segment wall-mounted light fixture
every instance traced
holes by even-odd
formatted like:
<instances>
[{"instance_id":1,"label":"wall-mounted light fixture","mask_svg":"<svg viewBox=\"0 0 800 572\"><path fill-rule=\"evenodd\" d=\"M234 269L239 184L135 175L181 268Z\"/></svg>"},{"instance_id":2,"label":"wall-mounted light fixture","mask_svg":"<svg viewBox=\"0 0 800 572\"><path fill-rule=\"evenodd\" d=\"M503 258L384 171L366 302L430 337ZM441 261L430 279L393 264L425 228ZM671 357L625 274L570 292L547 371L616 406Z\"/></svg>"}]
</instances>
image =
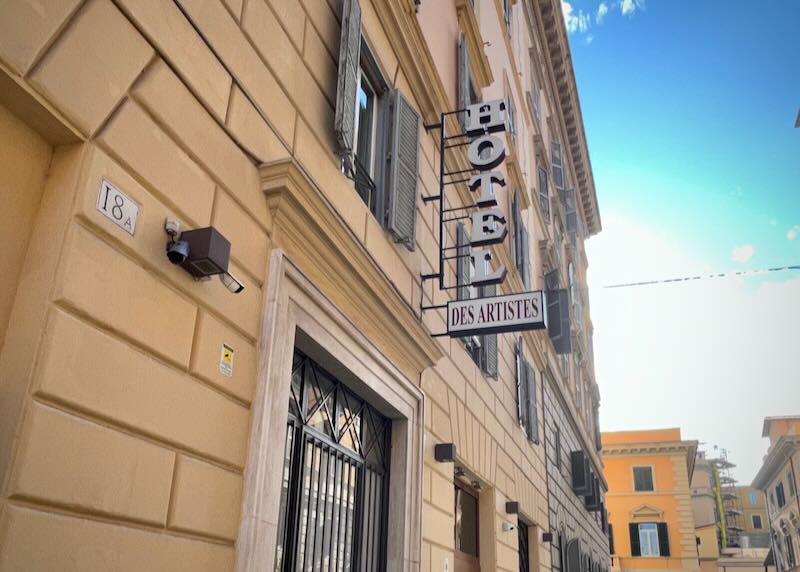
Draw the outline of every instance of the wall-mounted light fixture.
<instances>
[{"instance_id":1,"label":"wall-mounted light fixture","mask_svg":"<svg viewBox=\"0 0 800 572\"><path fill-rule=\"evenodd\" d=\"M189 273L197 280L204 280L216 275L230 292L239 293L244 290L244 285L228 271L228 266L231 246L229 241L218 231L213 227L208 227L180 232L180 223L175 219L167 218L164 229L170 238L166 246L166 254L171 263L180 266Z\"/></svg>"},{"instance_id":2,"label":"wall-mounted light fixture","mask_svg":"<svg viewBox=\"0 0 800 572\"><path fill-rule=\"evenodd\" d=\"M457 452L455 443L439 443L434 446L434 457L437 462L455 462Z\"/></svg>"}]
</instances>

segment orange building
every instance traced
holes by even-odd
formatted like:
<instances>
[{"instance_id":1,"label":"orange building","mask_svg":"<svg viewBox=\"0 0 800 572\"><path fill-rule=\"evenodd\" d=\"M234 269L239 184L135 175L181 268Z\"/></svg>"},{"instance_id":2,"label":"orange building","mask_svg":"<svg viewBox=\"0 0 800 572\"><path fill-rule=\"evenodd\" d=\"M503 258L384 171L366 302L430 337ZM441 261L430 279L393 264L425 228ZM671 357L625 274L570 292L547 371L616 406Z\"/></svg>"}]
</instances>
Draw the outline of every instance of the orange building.
<instances>
[{"instance_id":1,"label":"orange building","mask_svg":"<svg viewBox=\"0 0 800 572\"><path fill-rule=\"evenodd\" d=\"M679 428L603 433L602 440L606 476L608 483L607 505L611 527L612 565L613 570L628 571L663 569L700 570L689 484L693 475L697 441L682 440Z\"/></svg>"}]
</instances>

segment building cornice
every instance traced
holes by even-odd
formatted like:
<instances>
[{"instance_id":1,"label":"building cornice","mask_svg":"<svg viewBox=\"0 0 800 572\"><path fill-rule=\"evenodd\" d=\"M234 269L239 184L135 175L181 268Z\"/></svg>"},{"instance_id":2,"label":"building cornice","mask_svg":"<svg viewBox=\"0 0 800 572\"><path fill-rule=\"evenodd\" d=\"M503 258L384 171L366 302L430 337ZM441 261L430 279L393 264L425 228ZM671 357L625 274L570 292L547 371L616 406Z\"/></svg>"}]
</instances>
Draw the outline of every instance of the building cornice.
<instances>
[{"instance_id":1,"label":"building cornice","mask_svg":"<svg viewBox=\"0 0 800 572\"><path fill-rule=\"evenodd\" d=\"M549 60L557 93L558 102L576 177L576 187L580 196L589 235L597 234L602 228L593 175L584 126L567 33L560 6L559 0L531 0L538 7L543 25L547 51L546 56Z\"/></svg>"},{"instance_id":2,"label":"building cornice","mask_svg":"<svg viewBox=\"0 0 800 572\"><path fill-rule=\"evenodd\" d=\"M698 445L698 441L674 441L672 442L636 443L620 444L613 444L603 443L603 450L604 456L630 456L668 454L677 454L694 455Z\"/></svg>"},{"instance_id":3,"label":"building cornice","mask_svg":"<svg viewBox=\"0 0 800 572\"><path fill-rule=\"evenodd\" d=\"M783 465L795 451L800 450L800 436L794 435L792 436L783 436L771 447L764 459L762 466L753 481L752 486L757 489L764 491L769 483L783 466Z\"/></svg>"},{"instance_id":4,"label":"building cornice","mask_svg":"<svg viewBox=\"0 0 800 572\"><path fill-rule=\"evenodd\" d=\"M271 237L275 247L283 248L294 262L317 281L321 289L341 308L346 309L347 313L363 332L412 379L416 379L423 370L433 365L445 354L427 328L377 265L363 246L349 230L295 160L290 158L260 167L261 186L272 214Z\"/></svg>"}]
</instances>

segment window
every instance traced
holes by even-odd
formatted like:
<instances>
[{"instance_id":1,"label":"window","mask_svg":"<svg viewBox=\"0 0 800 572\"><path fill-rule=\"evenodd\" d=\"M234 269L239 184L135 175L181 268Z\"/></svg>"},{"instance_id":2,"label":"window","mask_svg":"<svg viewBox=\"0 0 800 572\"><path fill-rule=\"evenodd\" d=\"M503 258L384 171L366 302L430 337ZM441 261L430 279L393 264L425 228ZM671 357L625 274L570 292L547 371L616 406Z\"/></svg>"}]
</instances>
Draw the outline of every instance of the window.
<instances>
[{"instance_id":1,"label":"window","mask_svg":"<svg viewBox=\"0 0 800 572\"><path fill-rule=\"evenodd\" d=\"M530 572L531 568L530 563L529 531L528 525L522 521L518 521L517 527L518 531L519 572Z\"/></svg>"},{"instance_id":2,"label":"window","mask_svg":"<svg viewBox=\"0 0 800 572\"><path fill-rule=\"evenodd\" d=\"M783 483L781 481L775 488L775 495L777 502L778 509L784 507L786 503L786 499L784 491Z\"/></svg>"},{"instance_id":3,"label":"window","mask_svg":"<svg viewBox=\"0 0 800 572\"><path fill-rule=\"evenodd\" d=\"M479 513L477 493L459 483L455 483L455 525L454 529L455 539L455 568L459 569L459 563L463 561L465 569L475 569L479 562Z\"/></svg>"},{"instance_id":4,"label":"window","mask_svg":"<svg viewBox=\"0 0 800 572\"><path fill-rule=\"evenodd\" d=\"M457 296L459 300L494 296L496 292L496 285L483 286L479 289L471 284L476 270L470 256L469 238L464 224L459 224L456 229L457 247L456 271L457 277ZM462 339L465 344L465 348L476 364L486 374L496 378L498 374L498 357L497 334L488 334L483 336L472 336Z\"/></svg>"},{"instance_id":5,"label":"window","mask_svg":"<svg viewBox=\"0 0 800 572\"><path fill-rule=\"evenodd\" d=\"M562 449L561 442L561 437L560 428L556 426L555 430L554 443L554 449L555 464L557 469L561 469L561 456L562 458L561 449Z\"/></svg>"},{"instance_id":6,"label":"window","mask_svg":"<svg viewBox=\"0 0 800 572\"><path fill-rule=\"evenodd\" d=\"M613 525L609 522L608 527L609 550L609 551L611 555L616 555L614 540Z\"/></svg>"},{"instance_id":7,"label":"window","mask_svg":"<svg viewBox=\"0 0 800 572\"><path fill-rule=\"evenodd\" d=\"M560 143L554 141L551 144L551 155L552 173L554 181L554 185L556 189L561 190L565 189L565 178L562 151L562 147Z\"/></svg>"},{"instance_id":8,"label":"window","mask_svg":"<svg viewBox=\"0 0 800 572\"><path fill-rule=\"evenodd\" d=\"M337 569L351 570L359 562L362 570L377 571L385 569L391 421L383 416L305 354L296 349L293 359L288 420L287 424L275 570Z\"/></svg>"},{"instance_id":9,"label":"window","mask_svg":"<svg viewBox=\"0 0 800 572\"><path fill-rule=\"evenodd\" d=\"M631 555L635 557L669 557L670 553L667 523L630 523Z\"/></svg>"},{"instance_id":10,"label":"window","mask_svg":"<svg viewBox=\"0 0 800 572\"><path fill-rule=\"evenodd\" d=\"M787 534L784 536L784 540L786 551L786 560L788 568L793 568L797 563L795 555L794 544L791 534Z\"/></svg>"},{"instance_id":11,"label":"window","mask_svg":"<svg viewBox=\"0 0 800 572\"><path fill-rule=\"evenodd\" d=\"M757 514L753 514L752 517L752 527L755 529L762 529L763 527L762 519L761 515Z\"/></svg>"},{"instance_id":12,"label":"window","mask_svg":"<svg viewBox=\"0 0 800 572\"><path fill-rule=\"evenodd\" d=\"M522 341L520 337L515 345L518 416L521 427L530 441L538 444L539 440L538 426L537 393L535 371L524 358Z\"/></svg>"},{"instance_id":13,"label":"window","mask_svg":"<svg viewBox=\"0 0 800 572\"><path fill-rule=\"evenodd\" d=\"M532 76L532 94L534 115L537 125L541 125L541 95L539 85L536 77L536 73L534 68L531 73ZM532 68L536 65L532 61Z\"/></svg>"},{"instance_id":14,"label":"window","mask_svg":"<svg viewBox=\"0 0 800 572\"><path fill-rule=\"evenodd\" d=\"M639 492L654 491L653 470L651 466L642 466L638 467L633 467L634 485L634 491Z\"/></svg>"},{"instance_id":15,"label":"window","mask_svg":"<svg viewBox=\"0 0 800 572\"><path fill-rule=\"evenodd\" d=\"M796 493L794 485L794 481L792 473L790 470L787 474L787 480L788 486L789 496L795 496Z\"/></svg>"},{"instance_id":16,"label":"window","mask_svg":"<svg viewBox=\"0 0 800 572\"><path fill-rule=\"evenodd\" d=\"M377 199L375 154L379 104L379 98L374 85L378 82L370 79L368 72L363 65L359 69L359 77L356 104L357 108L355 116L355 130L356 136L354 154L355 178L354 178L356 190L370 209L374 211ZM384 102L380 100L381 108Z\"/></svg>"},{"instance_id":17,"label":"window","mask_svg":"<svg viewBox=\"0 0 800 572\"><path fill-rule=\"evenodd\" d=\"M361 14L359 2L355 0L344 0L343 5L334 129L342 171L353 180L356 191L380 223L390 231L396 241L411 249L415 247L415 230L420 119L417 113L398 90L390 91L376 59L361 34Z\"/></svg>"},{"instance_id":18,"label":"window","mask_svg":"<svg viewBox=\"0 0 800 572\"><path fill-rule=\"evenodd\" d=\"M550 222L550 205L548 185L547 171L541 166L537 168L538 182L538 190L540 207L545 221L548 225Z\"/></svg>"},{"instance_id":19,"label":"window","mask_svg":"<svg viewBox=\"0 0 800 572\"><path fill-rule=\"evenodd\" d=\"M468 47L467 43L463 33L459 35L457 50L457 105L458 109L466 109L469 105L480 102L481 98L473 80L471 71ZM464 113L459 116L464 126L466 119L466 114Z\"/></svg>"},{"instance_id":20,"label":"window","mask_svg":"<svg viewBox=\"0 0 800 572\"><path fill-rule=\"evenodd\" d=\"M507 35L511 36L512 17L512 13L511 0L503 0L503 11L506 30Z\"/></svg>"},{"instance_id":21,"label":"window","mask_svg":"<svg viewBox=\"0 0 800 572\"><path fill-rule=\"evenodd\" d=\"M526 290L530 289L530 257L529 236L528 231L523 222L520 203L520 190L515 189L512 199L512 214L514 262L522 280L523 285Z\"/></svg>"},{"instance_id":22,"label":"window","mask_svg":"<svg viewBox=\"0 0 800 572\"><path fill-rule=\"evenodd\" d=\"M508 120L509 134L512 145L516 145L516 137L517 133L516 120L516 110L514 100L512 96L506 94L505 99L508 103L507 108L507 116Z\"/></svg>"}]
</instances>

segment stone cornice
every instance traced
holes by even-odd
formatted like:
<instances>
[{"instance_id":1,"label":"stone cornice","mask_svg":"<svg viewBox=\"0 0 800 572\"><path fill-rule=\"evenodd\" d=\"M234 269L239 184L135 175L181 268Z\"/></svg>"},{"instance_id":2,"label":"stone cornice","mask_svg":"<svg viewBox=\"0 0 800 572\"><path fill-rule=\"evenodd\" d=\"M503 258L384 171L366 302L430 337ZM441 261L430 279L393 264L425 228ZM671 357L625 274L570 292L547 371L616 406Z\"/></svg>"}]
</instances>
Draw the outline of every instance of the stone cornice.
<instances>
[{"instance_id":1,"label":"stone cornice","mask_svg":"<svg viewBox=\"0 0 800 572\"><path fill-rule=\"evenodd\" d=\"M341 308L345 311L359 328L370 339L408 375L415 380L421 371L437 362L444 354L420 319L403 299L363 246L353 235L294 160L290 158L263 166L260 170L262 188L272 215L272 239L275 247L283 248L294 262Z\"/></svg>"},{"instance_id":2,"label":"stone cornice","mask_svg":"<svg viewBox=\"0 0 800 572\"><path fill-rule=\"evenodd\" d=\"M566 30L558 0L534 0L541 16L547 51L546 56L550 63L547 67L552 71L554 84L569 148L576 177L576 186L580 196L589 234L593 235L601 230L601 224L598 204L577 89Z\"/></svg>"},{"instance_id":3,"label":"stone cornice","mask_svg":"<svg viewBox=\"0 0 800 572\"><path fill-rule=\"evenodd\" d=\"M677 441L673 442L644 443L622 444L613 444L603 443L603 450L604 456L633 456L655 454L674 454L678 453L687 455L691 454L693 455L697 447L697 441Z\"/></svg>"},{"instance_id":4,"label":"stone cornice","mask_svg":"<svg viewBox=\"0 0 800 572\"><path fill-rule=\"evenodd\" d=\"M493 76L489 62L484 50L484 43L479 26L472 4L471 0L455 0L456 10L460 28L464 34L468 46L470 67L473 78L480 88L489 86L493 81Z\"/></svg>"},{"instance_id":5,"label":"stone cornice","mask_svg":"<svg viewBox=\"0 0 800 572\"><path fill-rule=\"evenodd\" d=\"M795 451L800 450L800 436L782 436L770 449L765 457L762 465L752 483L752 487L764 491L770 482Z\"/></svg>"}]
</instances>

